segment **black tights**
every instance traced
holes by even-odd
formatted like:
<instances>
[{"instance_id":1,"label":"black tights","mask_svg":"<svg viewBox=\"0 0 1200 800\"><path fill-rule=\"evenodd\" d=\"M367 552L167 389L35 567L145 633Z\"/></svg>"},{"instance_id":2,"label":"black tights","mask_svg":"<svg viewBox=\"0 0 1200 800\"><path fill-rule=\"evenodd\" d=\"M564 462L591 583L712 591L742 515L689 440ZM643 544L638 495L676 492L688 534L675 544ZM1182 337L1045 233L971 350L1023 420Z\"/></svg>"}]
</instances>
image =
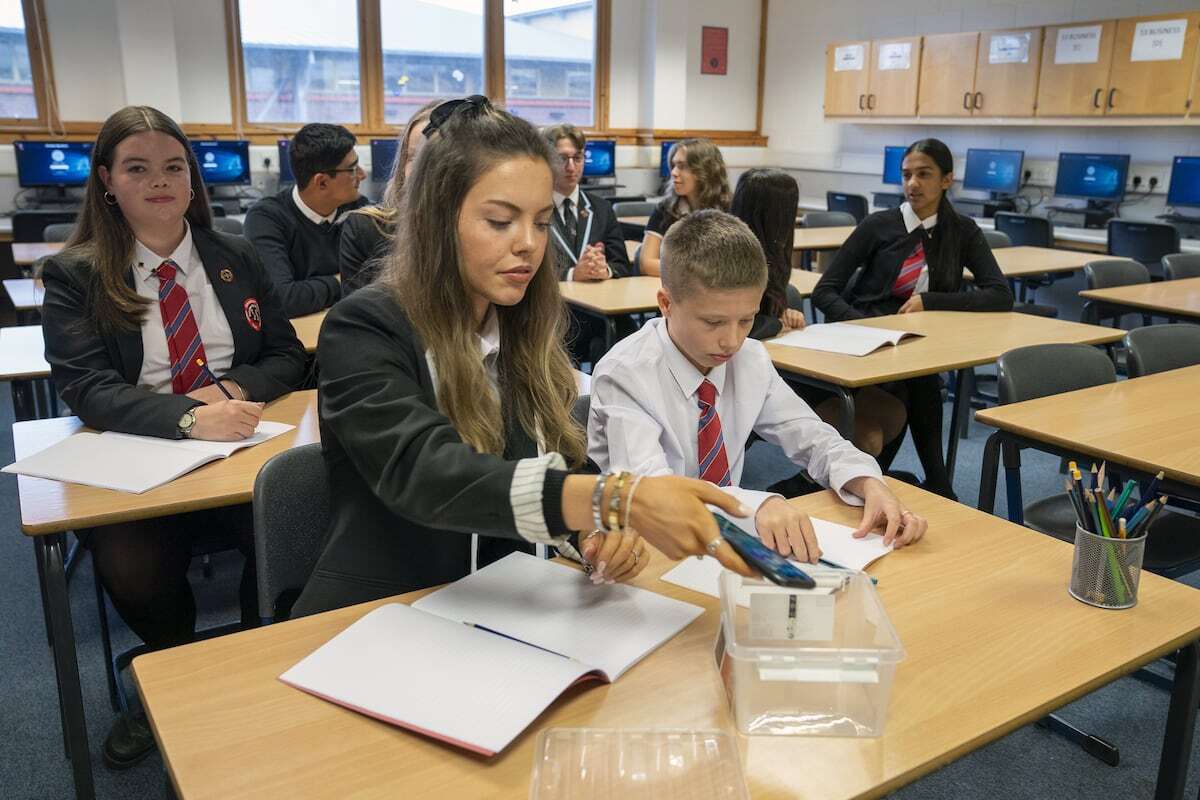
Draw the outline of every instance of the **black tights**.
<instances>
[{"instance_id":1,"label":"black tights","mask_svg":"<svg viewBox=\"0 0 1200 800\"><path fill-rule=\"evenodd\" d=\"M942 439L943 411L940 377L935 374L906 380L883 387L904 401L908 415L908 428L911 432L915 448L925 474L925 488L943 496L956 499L945 462ZM903 431L895 440L886 444L879 457L879 461L883 469L887 469L899 449L904 437Z\"/></svg>"},{"instance_id":2,"label":"black tights","mask_svg":"<svg viewBox=\"0 0 1200 800\"><path fill-rule=\"evenodd\" d=\"M196 607L187 573L196 539L221 534L236 537L239 549L246 558L239 589L243 624L253 625L258 616L256 600L257 589L253 545L253 523L249 504L235 507L187 513L151 520L115 524L83 532L80 538L91 552L94 566L114 606L124 622L152 649L166 648L193 641L195 631Z\"/></svg>"}]
</instances>

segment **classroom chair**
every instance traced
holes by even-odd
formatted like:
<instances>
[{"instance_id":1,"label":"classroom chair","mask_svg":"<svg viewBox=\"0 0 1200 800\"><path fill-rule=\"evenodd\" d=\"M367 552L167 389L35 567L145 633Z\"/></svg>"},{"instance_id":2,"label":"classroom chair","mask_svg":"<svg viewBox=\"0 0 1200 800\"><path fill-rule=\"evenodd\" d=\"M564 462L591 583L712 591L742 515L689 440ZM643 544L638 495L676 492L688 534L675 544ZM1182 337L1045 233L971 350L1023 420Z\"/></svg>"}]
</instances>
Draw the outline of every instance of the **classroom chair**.
<instances>
[{"instance_id":1,"label":"classroom chair","mask_svg":"<svg viewBox=\"0 0 1200 800\"><path fill-rule=\"evenodd\" d=\"M75 227L73 223L55 223L46 226L43 232L43 240L48 243L61 242L66 242L69 238Z\"/></svg>"},{"instance_id":2,"label":"classroom chair","mask_svg":"<svg viewBox=\"0 0 1200 800\"><path fill-rule=\"evenodd\" d=\"M590 413L590 394L581 394L577 398L573 406L571 414L573 419L582 427L586 430Z\"/></svg>"},{"instance_id":3,"label":"classroom chair","mask_svg":"<svg viewBox=\"0 0 1200 800\"><path fill-rule=\"evenodd\" d=\"M13 243L34 243L46 241L44 237L44 232L47 226L60 223L73 225L77 217L77 211L20 210L14 212L12 216L13 230Z\"/></svg>"},{"instance_id":4,"label":"classroom chair","mask_svg":"<svg viewBox=\"0 0 1200 800\"><path fill-rule=\"evenodd\" d=\"M1107 226L1108 254L1129 258L1142 263L1149 270L1152 265L1160 264L1163 257L1167 255L1180 252L1180 234L1176 227L1169 224L1110 219Z\"/></svg>"},{"instance_id":5,"label":"classroom chair","mask_svg":"<svg viewBox=\"0 0 1200 800\"><path fill-rule=\"evenodd\" d=\"M1139 261L1127 258L1119 259L1101 259L1087 263L1084 268L1086 288L1090 290L1147 283L1151 280L1148 269ZM1116 327L1120 326L1121 319L1127 311L1121 307L1090 301L1085 302L1081 318L1082 323L1100 324L1102 320L1111 319ZM1149 315L1143 315L1144 324L1150 324Z\"/></svg>"},{"instance_id":6,"label":"classroom chair","mask_svg":"<svg viewBox=\"0 0 1200 800\"><path fill-rule=\"evenodd\" d=\"M800 227L811 228L853 226L858 225L854 215L844 211L809 211L804 214Z\"/></svg>"},{"instance_id":7,"label":"classroom chair","mask_svg":"<svg viewBox=\"0 0 1200 800\"><path fill-rule=\"evenodd\" d=\"M1142 327L1131 331L1123 338L1127 354L1126 366L1129 379L1200 364L1200 324L1161 324Z\"/></svg>"},{"instance_id":8,"label":"classroom chair","mask_svg":"<svg viewBox=\"0 0 1200 800\"><path fill-rule=\"evenodd\" d=\"M236 219L228 217L214 217L213 222L213 228L217 231L229 234L238 235L242 235L243 231L243 223Z\"/></svg>"},{"instance_id":9,"label":"classroom chair","mask_svg":"<svg viewBox=\"0 0 1200 800\"><path fill-rule=\"evenodd\" d=\"M263 465L256 478L253 489L253 507L259 615L263 625L289 618L291 608L310 575L322 550L330 519L330 490L320 442L289 449L274 456Z\"/></svg>"},{"instance_id":10,"label":"classroom chair","mask_svg":"<svg viewBox=\"0 0 1200 800\"><path fill-rule=\"evenodd\" d=\"M1014 303L1013 311L1051 318L1057 318L1059 312L1055 307L1025 301L1027 293L1021 280L1020 300ZM997 230L982 229L982 233L990 248L994 250L1013 246L1013 242L1007 233ZM1010 281L1010 285L1014 287L1014 295L1016 281ZM1036 276L1034 280L1039 280L1042 276ZM1049 282L1048 274L1045 281Z\"/></svg>"},{"instance_id":11,"label":"classroom chair","mask_svg":"<svg viewBox=\"0 0 1200 800\"><path fill-rule=\"evenodd\" d=\"M848 213L854 217L856 224L860 223L869 213L869 204L866 196L830 191L826 191L827 211L835 211Z\"/></svg>"},{"instance_id":12,"label":"classroom chair","mask_svg":"<svg viewBox=\"0 0 1200 800\"><path fill-rule=\"evenodd\" d=\"M1007 248L1012 246L1012 242L1010 238L1006 233L996 230L981 229L985 239L991 249Z\"/></svg>"},{"instance_id":13,"label":"classroom chair","mask_svg":"<svg viewBox=\"0 0 1200 800\"><path fill-rule=\"evenodd\" d=\"M1177 280L1187 278L1200 277L1200 253L1173 253L1162 257L1161 262L1165 280Z\"/></svg>"},{"instance_id":14,"label":"classroom chair","mask_svg":"<svg viewBox=\"0 0 1200 800\"><path fill-rule=\"evenodd\" d=\"M1046 248L1054 248L1053 224L1048 218L1010 212L997 212L994 218L995 230L1007 234L1013 246L1030 246ZM1031 289L1035 293L1037 288L1041 288L1052 284L1058 276L1052 273L1042 273L1024 277L1019 282L1019 294L1017 299L1021 303L1034 302L1035 298L1031 296ZM1039 306L1044 309L1053 308L1048 306ZM1054 314L1045 316L1057 316L1057 309Z\"/></svg>"},{"instance_id":15,"label":"classroom chair","mask_svg":"<svg viewBox=\"0 0 1200 800\"><path fill-rule=\"evenodd\" d=\"M639 217L652 215L656 207L656 203L645 201L627 201L613 203L612 207L615 216L622 231L623 238L639 242L643 240L645 230L643 226L634 225L629 223L621 222L622 217Z\"/></svg>"}]
</instances>

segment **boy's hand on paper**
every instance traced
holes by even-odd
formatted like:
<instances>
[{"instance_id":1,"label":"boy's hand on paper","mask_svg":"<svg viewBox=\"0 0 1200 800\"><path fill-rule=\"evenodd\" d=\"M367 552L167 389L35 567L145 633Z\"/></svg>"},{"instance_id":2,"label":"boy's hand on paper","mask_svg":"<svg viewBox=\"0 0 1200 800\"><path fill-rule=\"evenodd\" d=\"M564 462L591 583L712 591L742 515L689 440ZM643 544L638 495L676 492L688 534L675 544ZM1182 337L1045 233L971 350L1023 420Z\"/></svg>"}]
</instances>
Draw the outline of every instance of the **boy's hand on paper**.
<instances>
[{"instance_id":1,"label":"boy's hand on paper","mask_svg":"<svg viewBox=\"0 0 1200 800\"><path fill-rule=\"evenodd\" d=\"M896 313L901 314L920 312L924 310L922 297L919 293L914 293L904 303Z\"/></svg>"},{"instance_id":2,"label":"boy's hand on paper","mask_svg":"<svg viewBox=\"0 0 1200 800\"><path fill-rule=\"evenodd\" d=\"M928 524L925 519L908 510L881 480L874 478L859 478L847 483L845 488L863 498L864 504L862 519L859 526L853 533L854 538L861 538L873 531L882 528L884 532L883 544L893 546L897 549L916 542L925 534Z\"/></svg>"},{"instance_id":3,"label":"boy's hand on paper","mask_svg":"<svg viewBox=\"0 0 1200 800\"><path fill-rule=\"evenodd\" d=\"M786 328L794 330L803 329L806 325L806 320L802 312L792 308L784 309L781 319L782 325Z\"/></svg>"},{"instance_id":4,"label":"boy's hand on paper","mask_svg":"<svg viewBox=\"0 0 1200 800\"><path fill-rule=\"evenodd\" d=\"M191 432L191 438L210 441L239 441L249 437L255 432L263 411L263 404L259 403L231 400L223 401L195 407L193 410L196 420Z\"/></svg>"},{"instance_id":5,"label":"boy's hand on paper","mask_svg":"<svg viewBox=\"0 0 1200 800\"><path fill-rule=\"evenodd\" d=\"M816 563L821 554L814 530L809 517L791 506L781 497L771 497L761 504L755 516L756 530L761 541L767 546L775 550L783 556L810 563Z\"/></svg>"},{"instance_id":6,"label":"boy's hand on paper","mask_svg":"<svg viewBox=\"0 0 1200 800\"><path fill-rule=\"evenodd\" d=\"M647 542L674 560L689 555L712 555L725 567L744 576L757 577L758 573L745 562L721 536L715 519L706 504L722 509L732 516L742 518L750 516L753 512L741 504L739 500L708 482L675 476L643 477L630 512L630 527L640 532ZM710 553L707 544L720 541Z\"/></svg>"},{"instance_id":7,"label":"boy's hand on paper","mask_svg":"<svg viewBox=\"0 0 1200 800\"><path fill-rule=\"evenodd\" d=\"M638 575L645 567L649 561L644 540L633 529L616 532L599 532L585 536L581 546L581 554L593 567L591 578L594 584L628 582Z\"/></svg>"}]
</instances>

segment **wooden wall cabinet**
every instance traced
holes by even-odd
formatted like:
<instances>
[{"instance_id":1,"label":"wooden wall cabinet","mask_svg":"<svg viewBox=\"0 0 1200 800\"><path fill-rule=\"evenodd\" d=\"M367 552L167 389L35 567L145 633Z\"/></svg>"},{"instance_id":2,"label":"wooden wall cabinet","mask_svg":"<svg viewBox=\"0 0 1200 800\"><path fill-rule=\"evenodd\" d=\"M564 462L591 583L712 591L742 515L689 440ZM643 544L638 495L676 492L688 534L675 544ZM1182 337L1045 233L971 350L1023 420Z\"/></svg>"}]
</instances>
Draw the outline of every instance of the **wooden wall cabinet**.
<instances>
[{"instance_id":1,"label":"wooden wall cabinet","mask_svg":"<svg viewBox=\"0 0 1200 800\"><path fill-rule=\"evenodd\" d=\"M921 37L901 37L874 41L845 42L829 45L826 54L826 79L825 116L911 116L916 113L921 45Z\"/></svg>"},{"instance_id":2,"label":"wooden wall cabinet","mask_svg":"<svg viewBox=\"0 0 1200 800\"><path fill-rule=\"evenodd\" d=\"M924 116L971 116L979 37L979 33L943 34L925 36L921 59L918 100L918 114Z\"/></svg>"},{"instance_id":3,"label":"wooden wall cabinet","mask_svg":"<svg viewBox=\"0 0 1200 800\"><path fill-rule=\"evenodd\" d=\"M1118 20L1117 24L1109 86L1105 101L1105 114L1118 116L1141 116L1145 115L1182 116L1189 111L1198 39L1200 35L1200 12L1193 11L1148 16ZM1178 36L1171 36L1169 22L1182 20L1186 26L1182 39L1182 47L1178 46ZM1167 55L1179 56L1161 60L1144 60L1147 54L1155 55L1158 48L1168 49Z\"/></svg>"},{"instance_id":4,"label":"wooden wall cabinet","mask_svg":"<svg viewBox=\"0 0 1200 800\"><path fill-rule=\"evenodd\" d=\"M1097 23L1076 23L1047 27L1045 31L1036 112L1038 116L1102 116L1105 112L1117 23L1111 20ZM1064 35L1063 52L1059 54L1060 31Z\"/></svg>"},{"instance_id":5,"label":"wooden wall cabinet","mask_svg":"<svg viewBox=\"0 0 1200 800\"><path fill-rule=\"evenodd\" d=\"M971 110L974 115L994 117L1028 117L1033 115L1038 91L1038 77L1042 51L1042 28L1031 28L984 32L980 34Z\"/></svg>"},{"instance_id":6,"label":"wooden wall cabinet","mask_svg":"<svg viewBox=\"0 0 1200 800\"><path fill-rule=\"evenodd\" d=\"M824 112L826 116L854 116L866 113L866 97L869 85L870 41L853 41L830 44L826 49L826 76Z\"/></svg>"}]
</instances>

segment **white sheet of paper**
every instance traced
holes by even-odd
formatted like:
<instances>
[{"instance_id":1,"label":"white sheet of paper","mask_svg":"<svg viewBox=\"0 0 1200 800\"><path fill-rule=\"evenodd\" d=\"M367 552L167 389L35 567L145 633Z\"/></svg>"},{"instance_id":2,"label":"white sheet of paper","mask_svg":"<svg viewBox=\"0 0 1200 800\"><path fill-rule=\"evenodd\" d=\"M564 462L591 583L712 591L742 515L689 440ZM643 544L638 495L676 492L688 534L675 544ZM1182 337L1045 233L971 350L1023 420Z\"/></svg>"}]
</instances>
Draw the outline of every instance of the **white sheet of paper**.
<instances>
[{"instance_id":1,"label":"white sheet of paper","mask_svg":"<svg viewBox=\"0 0 1200 800\"><path fill-rule=\"evenodd\" d=\"M878 67L881 71L898 70L908 70L911 65L911 54L912 46L911 42L892 42L879 45Z\"/></svg>"},{"instance_id":2,"label":"white sheet of paper","mask_svg":"<svg viewBox=\"0 0 1200 800\"><path fill-rule=\"evenodd\" d=\"M1055 64L1086 64L1097 63L1099 59L1099 51L1102 28L1101 24L1088 26L1064 27L1059 29L1056 37L1055 58Z\"/></svg>"},{"instance_id":3,"label":"white sheet of paper","mask_svg":"<svg viewBox=\"0 0 1200 800\"><path fill-rule=\"evenodd\" d=\"M1031 40L1031 32L1018 33L994 34L990 36L989 51L989 64L1018 63L1028 63Z\"/></svg>"},{"instance_id":4,"label":"white sheet of paper","mask_svg":"<svg viewBox=\"0 0 1200 800\"><path fill-rule=\"evenodd\" d=\"M626 670L684 628L700 614L704 609L652 592L621 584L596 586L580 571L522 553L514 553L413 603L413 607L438 616L477 625L599 668L614 682Z\"/></svg>"},{"instance_id":5,"label":"white sheet of paper","mask_svg":"<svg viewBox=\"0 0 1200 800\"><path fill-rule=\"evenodd\" d=\"M858 356L864 356L885 345L896 345L902 338L921 335L909 332L842 323L822 323L811 325L769 341L773 344Z\"/></svg>"},{"instance_id":6,"label":"white sheet of paper","mask_svg":"<svg viewBox=\"0 0 1200 800\"><path fill-rule=\"evenodd\" d=\"M864 46L860 44L839 46L835 48L834 68L835 72L846 71L861 71L864 66Z\"/></svg>"},{"instance_id":7,"label":"white sheet of paper","mask_svg":"<svg viewBox=\"0 0 1200 800\"><path fill-rule=\"evenodd\" d=\"M1185 17L1180 19L1145 21L1137 23L1131 49L1130 60L1135 62L1177 60L1182 58L1188 21Z\"/></svg>"},{"instance_id":8,"label":"white sheet of paper","mask_svg":"<svg viewBox=\"0 0 1200 800\"><path fill-rule=\"evenodd\" d=\"M177 440L163 440L172 447L188 451L198 455L228 457L239 450L255 446L294 429L295 425L279 422L260 420L254 433L245 439L232 442L222 442L193 439ZM139 441L154 440L154 438L114 432L109 431L102 434L107 440L118 438Z\"/></svg>"},{"instance_id":9,"label":"white sheet of paper","mask_svg":"<svg viewBox=\"0 0 1200 800\"><path fill-rule=\"evenodd\" d=\"M503 749L567 688L590 670L578 662L400 604L388 604L373 610L281 675L282 682L365 714L489 755Z\"/></svg>"}]
</instances>

